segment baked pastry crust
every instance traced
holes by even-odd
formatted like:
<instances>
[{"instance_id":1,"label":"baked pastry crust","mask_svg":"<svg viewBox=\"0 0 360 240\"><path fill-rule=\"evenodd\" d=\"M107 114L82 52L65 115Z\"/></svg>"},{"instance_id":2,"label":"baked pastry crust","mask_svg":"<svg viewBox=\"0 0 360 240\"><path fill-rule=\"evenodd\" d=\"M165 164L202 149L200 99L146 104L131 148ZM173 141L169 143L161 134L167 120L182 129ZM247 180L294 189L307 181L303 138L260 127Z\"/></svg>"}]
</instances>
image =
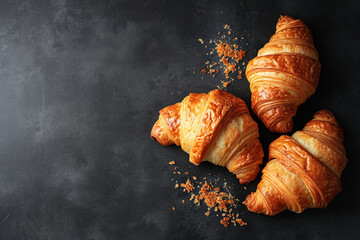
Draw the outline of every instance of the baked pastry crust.
<instances>
[{"instance_id":1,"label":"baked pastry crust","mask_svg":"<svg viewBox=\"0 0 360 240\"><path fill-rule=\"evenodd\" d=\"M263 170L262 179L258 185L256 192L251 193L246 199L244 203L250 211L270 215L275 215L287 209L294 212L300 213L308 208L325 208L341 190L341 184L340 180L341 174L347 163L346 154L343 144L343 132L332 113L326 110L321 110L314 114L313 120L306 124L302 131L295 132L292 137L283 135L269 145L269 161Z\"/></svg>"},{"instance_id":2,"label":"baked pastry crust","mask_svg":"<svg viewBox=\"0 0 360 240\"><path fill-rule=\"evenodd\" d=\"M160 115L151 132L151 137L163 145L170 145L172 144L181 145L182 149L190 155L189 161L197 165L204 161L208 161L220 166L227 167L229 171L235 174L241 183L249 182L254 179L260 170L259 165L262 164L263 155L263 150L258 138L259 136L257 123L251 118L245 102L231 94L219 89L215 89L207 94L203 93L191 93L180 102L160 110Z\"/></svg>"},{"instance_id":3,"label":"baked pastry crust","mask_svg":"<svg viewBox=\"0 0 360 240\"><path fill-rule=\"evenodd\" d=\"M310 31L303 21L287 16L281 16L278 21L276 28L276 32L265 46L258 51L258 55L247 64L246 73L247 78L250 83L252 109L270 131L283 133L291 131L293 126L293 122L292 117L295 116L298 106L314 93L318 84L321 66L318 60L318 53L314 46L312 36Z\"/></svg>"}]
</instances>

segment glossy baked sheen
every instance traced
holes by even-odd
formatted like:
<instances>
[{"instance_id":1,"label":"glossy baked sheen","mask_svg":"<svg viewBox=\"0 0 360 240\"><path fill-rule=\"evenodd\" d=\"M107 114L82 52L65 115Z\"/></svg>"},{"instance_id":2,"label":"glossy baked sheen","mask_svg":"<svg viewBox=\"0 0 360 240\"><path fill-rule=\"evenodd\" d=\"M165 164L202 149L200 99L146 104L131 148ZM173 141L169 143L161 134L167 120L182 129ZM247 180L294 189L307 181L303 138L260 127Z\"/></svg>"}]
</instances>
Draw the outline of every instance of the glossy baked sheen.
<instances>
[{"instance_id":1,"label":"glossy baked sheen","mask_svg":"<svg viewBox=\"0 0 360 240\"><path fill-rule=\"evenodd\" d=\"M259 141L258 127L251 117L244 101L225 91L218 89L212 91L208 94L202 93L192 93L183 99L182 103L177 103L160 110L160 115L151 132L151 137L163 145L170 145L174 143L179 146L180 145L185 152L189 153L191 162L197 165L204 161L208 161L226 168L236 176L242 184L253 180L259 172L259 166L262 162L264 156L262 147Z\"/></svg>"},{"instance_id":2,"label":"glossy baked sheen","mask_svg":"<svg viewBox=\"0 0 360 240\"><path fill-rule=\"evenodd\" d=\"M311 33L305 24L301 20L286 16L281 16L276 27L276 32L265 46L258 51L258 56L249 62L246 69L246 74L247 78L250 83L250 89L252 93L251 101L253 110L270 131L283 133L291 131L293 127L293 122L292 117L295 116L298 106L304 102L308 97L314 93L318 83L321 66L318 60L318 54L314 46Z\"/></svg>"},{"instance_id":3,"label":"glossy baked sheen","mask_svg":"<svg viewBox=\"0 0 360 240\"><path fill-rule=\"evenodd\" d=\"M263 170L262 180L260 182L255 193L251 193L246 199L244 203L250 211L270 215L275 215L287 209L294 212L300 213L308 208L325 208L341 190L340 176L347 162L345 150L343 143L343 132L332 113L326 110L322 110L315 113L313 120L306 124L302 131L295 132L291 137L283 135L272 143L269 148L269 161Z\"/></svg>"}]
</instances>

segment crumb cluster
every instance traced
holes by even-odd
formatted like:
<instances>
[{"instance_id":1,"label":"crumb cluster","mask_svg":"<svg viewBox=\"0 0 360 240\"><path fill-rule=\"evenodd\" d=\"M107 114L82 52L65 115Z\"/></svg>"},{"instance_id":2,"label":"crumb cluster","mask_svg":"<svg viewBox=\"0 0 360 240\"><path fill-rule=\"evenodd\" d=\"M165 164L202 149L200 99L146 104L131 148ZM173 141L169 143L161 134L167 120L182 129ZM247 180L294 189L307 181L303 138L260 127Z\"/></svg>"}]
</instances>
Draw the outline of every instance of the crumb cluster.
<instances>
[{"instance_id":1,"label":"crumb cluster","mask_svg":"<svg viewBox=\"0 0 360 240\"><path fill-rule=\"evenodd\" d=\"M229 227L229 224L243 226L248 224L240 218L238 213L235 215L234 210L236 207L236 203L240 201L231 194L220 190L220 187L216 186L219 179L214 179L215 183L208 182L206 177L202 178L203 181L199 180L196 176L192 176L191 179L189 178L183 183L178 184L177 182L175 185L175 189L182 189L182 191L190 195L189 201L198 206L204 205L208 208L204 215L209 216L213 212L217 217L221 217L220 223L225 227ZM223 189L232 189L227 184L223 184ZM175 211L175 206L171 208ZM182 200L182 203L185 203L185 200ZM176 163L172 160L173 164ZM186 171L185 174L189 174ZM176 166L174 168L178 169Z\"/></svg>"},{"instance_id":2,"label":"crumb cluster","mask_svg":"<svg viewBox=\"0 0 360 240\"><path fill-rule=\"evenodd\" d=\"M221 36L221 40L210 39L209 44L215 46L205 55L212 55L217 52L217 57L214 57L211 62L207 60L205 63L206 67L200 71L204 74L209 74L213 79L219 72L223 72L225 77L226 81L221 81L222 87L226 88L235 78L240 79L242 78L242 71L241 67L245 67L245 62L240 62L244 57L246 52L240 49L238 45L233 43L239 39L236 37L231 39L230 36L232 33L229 25L224 25L225 33ZM203 39L199 38L198 41L207 48L208 48ZM216 87L221 88L219 85ZM217 34L220 35L220 32Z\"/></svg>"},{"instance_id":3,"label":"crumb cluster","mask_svg":"<svg viewBox=\"0 0 360 240\"><path fill-rule=\"evenodd\" d=\"M234 73L238 64L240 60L242 60L245 55L245 51L241 50L238 50L239 46L235 44L231 45L227 43L225 43L220 40L216 47L217 52L219 57L221 57L221 62L223 63L224 67L225 78L228 79L229 77L229 72ZM242 79L241 75L242 71L240 69L238 72L239 74L238 79ZM235 61L231 62L230 59Z\"/></svg>"}]
</instances>

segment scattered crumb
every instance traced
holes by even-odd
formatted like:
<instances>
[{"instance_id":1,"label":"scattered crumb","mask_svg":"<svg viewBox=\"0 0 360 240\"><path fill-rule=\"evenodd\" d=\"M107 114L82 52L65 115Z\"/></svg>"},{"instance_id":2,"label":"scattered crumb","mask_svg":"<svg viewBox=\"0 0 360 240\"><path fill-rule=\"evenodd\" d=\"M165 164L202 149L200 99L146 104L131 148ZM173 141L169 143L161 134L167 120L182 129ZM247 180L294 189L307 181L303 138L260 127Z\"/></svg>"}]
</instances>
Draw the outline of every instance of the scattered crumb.
<instances>
[{"instance_id":1,"label":"scattered crumb","mask_svg":"<svg viewBox=\"0 0 360 240\"><path fill-rule=\"evenodd\" d=\"M242 226L246 225L248 224L241 219L236 219L236 223L237 221L239 225Z\"/></svg>"},{"instance_id":2,"label":"scattered crumb","mask_svg":"<svg viewBox=\"0 0 360 240\"><path fill-rule=\"evenodd\" d=\"M185 192L186 190L188 194L189 193L193 190L194 190L194 187L190 180L191 179L187 179L186 183L182 183L179 185L185 189L183 191Z\"/></svg>"},{"instance_id":3,"label":"scattered crumb","mask_svg":"<svg viewBox=\"0 0 360 240\"><path fill-rule=\"evenodd\" d=\"M188 173L189 172L185 172L186 176Z\"/></svg>"},{"instance_id":4,"label":"scattered crumb","mask_svg":"<svg viewBox=\"0 0 360 240\"><path fill-rule=\"evenodd\" d=\"M239 72L238 79L242 79L242 71L240 70L239 69L238 74Z\"/></svg>"},{"instance_id":5,"label":"scattered crumb","mask_svg":"<svg viewBox=\"0 0 360 240\"><path fill-rule=\"evenodd\" d=\"M229 77L229 73L231 73L235 72L237 65L236 63L237 63L242 59L245 54L245 52L241 50L240 51L231 49L231 47L229 44L220 42L221 43L217 45L217 50L219 57L222 57L221 60L225 67L224 71L226 79L230 78ZM236 61L236 62L231 62L228 60L232 59Z\"/></svg>"},{"instance_id":6,"label":"scattered crumb","mask_svg":"<svg viewBox=\"0 0 360 240\"><path fill-rule=\"evenodd\" d=\"M227 81L225 82L223 82L223 87L225 87L226 88L229 84L231 82Z\"/></svg>"},{"instance_id":7,"label":"scattered crumb","mask_svg":"<svg viewBox=\"0 0 360 240\"><path fill-rule=\"evenodd\" d=\"M171 161L170 160L169 165L174 165L175 163L175 161Z\"/></svg>"},{"instance_id":8,"label":"scattered crumb","mask_svg":"<svg viewBox=\"0 0 360 240\"><path fill-rule=\"evenodd\" d=\"M228 217L224 217L221 221L220 219L220 223L223 225L225 226L223 227L228 227L230 218Z\"/></svg>"},{"instance_id":9,"label":"scattered crumb","mask_svg":"<svg viewBox=\"0 0 360 240\"><path fill-rule=\"evenodd\" d=\"M224 56L225 57L229 57L233 59L237 62L242 59L245 55L245 51L242 50L232 49L233 45L232 47L230 44L219 41L219 42L216 47L217 52L219 56L220 57ZM236 46L235 44L236 48L238 48L237 44Z\"/></svg>"},{"instance_id":10,"label":"scattered crumb","mask_svg":"<svg viewBox=\"0 0 360 240\"><path fill-rule=\"evenodd\" d=\"M192 200L195 196L195 194L192 194L189 200L192 201Z\"/></svg>"},{"instance_id":11,"label":"scattered crumb","mask_svg":"<svg viewBox=\"0 0 360 240\"><path fill-rule=\"evenodd\" d=\"M179 187L179 184L175 184L175 189Z\"/></svg>"},{"instance_id":12,"label":"scattered crumb","mask_svg":"<svg viewBox=\"0 0 360 240\"><path fill-rule=\"evenodd\" d=\"M204 214L207 216L211 215L210 214L210 211L208 211Z\"/></svg>"},{"instance_id":13,"label":"scattered crumb","mask_svg":"<svg viewBox=\"0 0 360 240\"><path fill-rule=\"evenodd\" d=\"M197 177L195 176L191 177L195 180L197 180Z\"/></svg>"},{"instance_id":14,"label":"scattered crumb","mask_svg":"<svg viewBox=\"0 0 360 240\"><path fill-rule=\"evenodd\" d=\"M175 210L175 207L172 207L172 210Z\"/></svg>"},{"instance_id":15,"label":"scattered crumb","mask_svg":"<svg viewBox=\"0 0 360 240\"><path fill-rule=\"evenodd\" d=\"M221 69L224 74L225 79L228 79L225 84L223 82L221 86L217 85L217 88L226 88L230 83L236 79L242 79L242 76L239 70L240 66L245 64L245 62L240 62L245 55L245 51L242 50L236 42L239 38L237 37L230 38L232 31L229 25L226 24L222 27L226 30L223 32L218 32L218 35L221 35L221 40L217 39L210 39L208 42L213 45L213 48L206 54L207 56L212 55L215 51L219 57L219 60L214 59L205 62L206 68L200 71L205 75L207 73L211 74L211 78L216 78ZM234 73L239 71L238 76L231 75ZM201 39L198 40L202 43L205 42ZM203 46L207 48L209 46L205 45ZM231 44L227 43L227 42L231 41ZM240 38L243 39L243 37Z\"/></svg>"}]
</instances>

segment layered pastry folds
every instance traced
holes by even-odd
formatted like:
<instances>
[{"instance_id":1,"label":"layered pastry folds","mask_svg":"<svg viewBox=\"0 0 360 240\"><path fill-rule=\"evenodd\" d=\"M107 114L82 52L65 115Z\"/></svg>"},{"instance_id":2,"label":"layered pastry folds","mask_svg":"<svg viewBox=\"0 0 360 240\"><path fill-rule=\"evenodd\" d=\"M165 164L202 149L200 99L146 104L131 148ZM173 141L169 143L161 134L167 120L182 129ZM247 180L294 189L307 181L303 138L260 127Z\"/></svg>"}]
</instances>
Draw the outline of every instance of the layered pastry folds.
<instances>
[{"instance_id":1,"label":"layered pastry folds","mask_svg":"<svg viewBox=\"0 0 360 240\"><path fill-rule=\"evenodd\" d=\"M251 117L244 101L220 89L216 89L207 94L203 93L192 93L185 97L182 102L166 107L160 111L160 115L153 127L150 136L161 144L166 146L172 144L181 145L182 149L190 155L190 162L197 165L204 161L208 161L214 164L225 167L231 172L236 175L241 183L245 183L254 179L259 171L259 166L262 162L264 154L258 138L259 136L258 127Z\"/></svg>"},{"instance_id":2,"label":"layered pastry folds","mask_svg":"<svg viewBox=\"0 0 360 240\"><path fill-rule=\"evenodd\" d=\"M343 131L331 112L326 110L322 110L315 113L314 117L310 122L306 124L302 131L295 132L292 137L283 135L272 143L269 148L269 161L263 170L262 179L258 185L256 192L251 193L246 199L244 203L250 211L268 215L275 215L285 210L289 210L298 213L300 213L308 208L325 208L341 190L340 176L347 162L345 150L343 143Z\"/></svg>"},{"instance_id":3,"label":"layered pastry folds","mask_svg":"<svg viewBox=\"0 0 360 240\"><path fill-rule=\"evenodd\" d=\"M318 53L314 46L312 36L310 31L302 21L288 16L281 16L276 26L276 32L265 46L258 51L258 55L247 64L246 73L247 78L250 83L250 89L252 93L251 102L253 110L270 131L283 133L291 131L293 126L293 122L292 117L296 115L297 108L300 104L304 103L307 98L314 93L318 84L321 66L318 60Z\"/></svg>"}]
</instances>

